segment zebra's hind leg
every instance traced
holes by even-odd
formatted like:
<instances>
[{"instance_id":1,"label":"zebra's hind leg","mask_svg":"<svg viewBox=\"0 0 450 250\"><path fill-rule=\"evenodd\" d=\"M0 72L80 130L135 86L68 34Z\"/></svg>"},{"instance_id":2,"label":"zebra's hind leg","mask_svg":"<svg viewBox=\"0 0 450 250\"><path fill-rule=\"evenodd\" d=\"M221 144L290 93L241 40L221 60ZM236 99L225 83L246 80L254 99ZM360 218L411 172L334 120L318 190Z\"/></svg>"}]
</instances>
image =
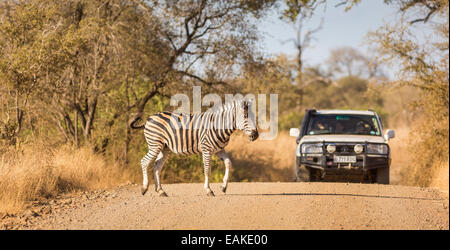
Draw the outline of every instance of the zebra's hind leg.
<instances>
[{"instance_id":1,"label":"zebra's hind leg","mask_svg":"<svg viewBox=\"0 0 450 250\"><path fill-rule=\"evenodd\" d=\"M143 176L143 184L141 190L142 195L143 195L147 192L148 188L148 178L147 169L149 164L157 157L161 150L158 148L149 148L149 150L147 154L142 158L141 163L142 170Z\"/></svg>"},{"instance_id":2,"label":"zebra's hind leg","mask_svg":"<svg viewBox=\"0 0 450 250\"><path fill-rule=\"evenodd\" d=\"M160 178L162 167L163 167L169 153L169 151L165 149L163 149L159 154L155 162L154 167L155 188L155 190L159 195L163 197L167 197L167 195L163 189L162 190Z\"/></svg>"},{"instance_id":3,"label":"zebra's hind leg","mask_svg":"<svg viewBox=\"0 0 450 250\"><path fill-rule=\"evenodd\" d=\"M209 183L210 164L211 158L211 154L208 152L203 152L203 160L204 168L205 182L204 187L208 196L215 196L213 192L210 188Z\"/></svg>"},{"instance_id":4,"label":"zebra's hind leg","mask_svg":"<svg viewBox=\"0 0 450 250\"><path fill-rule=\"evenodd\" d=\"M230 160L225 150L222 150L218 152L217 155L224 163L226 170L225 168L225 172L223 180L223 184L221 185L221 189L223 193L226 193L228 182L229 176L229 172L232 165Z\"/></svg>"}]
</instances>

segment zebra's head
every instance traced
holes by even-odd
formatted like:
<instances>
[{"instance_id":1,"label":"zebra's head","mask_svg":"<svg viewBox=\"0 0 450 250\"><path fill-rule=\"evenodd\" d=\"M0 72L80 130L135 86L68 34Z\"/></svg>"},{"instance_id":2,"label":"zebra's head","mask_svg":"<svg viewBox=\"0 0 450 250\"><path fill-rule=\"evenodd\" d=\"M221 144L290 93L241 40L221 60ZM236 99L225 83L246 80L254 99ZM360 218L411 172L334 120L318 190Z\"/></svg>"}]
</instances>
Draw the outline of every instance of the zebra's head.
<instances>
[{"instance_id":1,"label":"zebra's head","mask_svg":"<svg viewBox=\"0 0 450 250\"><path fill-rule=\"evenodd\" d=\"M259 134L257 128L255 124L255 117L252 111L251 105L253 104L253 100L249 99L244 99L236 103L236 128L244 132L248 137L250 141L254 141L258 138Z\"/></svg>"}]
</instances>

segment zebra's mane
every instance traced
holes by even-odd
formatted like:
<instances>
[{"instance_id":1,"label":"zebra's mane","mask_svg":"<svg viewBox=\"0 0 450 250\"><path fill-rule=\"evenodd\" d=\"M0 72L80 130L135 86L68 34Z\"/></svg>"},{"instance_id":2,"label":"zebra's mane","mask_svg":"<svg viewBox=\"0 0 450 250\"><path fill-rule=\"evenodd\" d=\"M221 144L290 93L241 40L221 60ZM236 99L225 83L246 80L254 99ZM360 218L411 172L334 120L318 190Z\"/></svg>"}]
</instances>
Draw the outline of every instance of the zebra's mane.
<instances>
[{"instance_id":1,"label":"zebra's mane","mask_svg":"<svg viewBox=\"0 0 450 250\"><path fill-rule=\"evenodd\" d=\"M205 113L220 113L222 112L231 110L236 107L239 107L241 103L242 103L244 99L240 99L238 100L234 100L230 102L226 102L225 104L218 106L214 106L206 111Z\"/></svg>"}]
</instances>

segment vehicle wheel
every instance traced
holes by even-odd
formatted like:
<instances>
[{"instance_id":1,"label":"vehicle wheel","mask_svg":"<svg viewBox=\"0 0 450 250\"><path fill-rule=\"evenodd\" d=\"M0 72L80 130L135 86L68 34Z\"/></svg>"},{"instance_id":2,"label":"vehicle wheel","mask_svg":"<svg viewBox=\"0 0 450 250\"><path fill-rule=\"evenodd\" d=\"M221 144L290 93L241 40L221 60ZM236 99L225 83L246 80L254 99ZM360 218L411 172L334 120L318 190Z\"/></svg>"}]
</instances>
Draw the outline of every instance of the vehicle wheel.
<instances>
[{"instance_id":1,"label":"vehicle wheel","mask_svg":"<svg viewBox=\"0 0 450 250\"><path fill-rule=\"evenodd\" d=\"M296 167L296 181L299 182L307 182L311 181L311 173L310 169L303 165Z\"/></svg>"},{"instance_id":2,"label":"vehicle wheel","mask_svg":"<svg viewBox=\"0 0 450 250\"><path fill-rule=\"evenodd\" d=\"M364 177L364 181L367 181L369 183L374 183L378 182L376 180L376 170L368 170Z\"/></svg>"},{"instance_id":3,"label":"vehicle wheel","mask_svg":"<svg viewBox=\"0 0 450 250\"><path fill-rule=\"evenodd\" d=\"M390 180L389 171L390 168L388 167L384 167L386 168L381 168L377 169L376 174L376 182L379 184L389 184Z\"/></svg>"}]
</instances>

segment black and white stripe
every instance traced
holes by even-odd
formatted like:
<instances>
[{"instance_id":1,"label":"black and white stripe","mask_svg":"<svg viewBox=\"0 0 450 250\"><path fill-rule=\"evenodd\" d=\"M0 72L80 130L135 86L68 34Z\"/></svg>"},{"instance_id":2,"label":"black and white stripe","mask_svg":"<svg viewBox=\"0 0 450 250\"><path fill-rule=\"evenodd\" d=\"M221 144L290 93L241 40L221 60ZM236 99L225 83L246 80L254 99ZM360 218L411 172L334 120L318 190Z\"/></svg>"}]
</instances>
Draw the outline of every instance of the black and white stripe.
<instances>
[{"instance_id":1,"label":"black and white stripe","mask_svg":"<svg viewBox=\"0 0 450 250\"><path fill-rule=\"evenodd\" d=\"M148 153L142 158L141 163L143 178L142 194L145 194L148 188L148 182L147 169L149 164L155 160L154 167L155 189L162 197L167 195L162 189L160 179L161 170L165 162L170 151L177 154L189 155L201 153L203 157L205 180L204 187L208 195L214 195L209 186L210 161L213 154L218 155L224 162L226 168L221 191L225 192L227 187L231 162L227 154L224 149L230 139L231 134L236 130L242 130L252 142L258 138L258 131L253 121L249 117L249 107L251 103L248 99L244 99L231 102L215 110L198 114L185 114L170 112L164 112L155 114L149 117L143 126L134 126L138 118L131 122L130 126L133 128L144 128L144 135L148 145L149 149Z\"/></svg>"}]
</instances>

